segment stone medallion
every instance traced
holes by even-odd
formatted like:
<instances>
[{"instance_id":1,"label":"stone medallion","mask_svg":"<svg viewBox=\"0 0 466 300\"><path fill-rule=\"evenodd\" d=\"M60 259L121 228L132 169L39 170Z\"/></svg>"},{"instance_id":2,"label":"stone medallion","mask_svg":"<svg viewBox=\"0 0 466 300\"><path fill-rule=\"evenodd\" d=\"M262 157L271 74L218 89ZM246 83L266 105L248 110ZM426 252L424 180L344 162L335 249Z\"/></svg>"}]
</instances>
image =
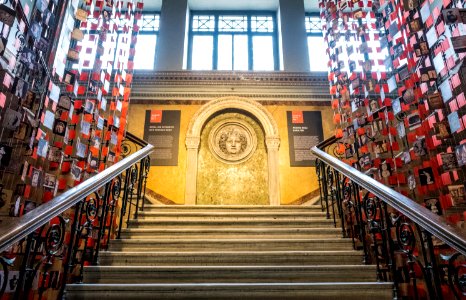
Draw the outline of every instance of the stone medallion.
<instances>
[{"instance_id":1,"label":"stone medallion","mask_svg":"<svg viewBox=\"0 0 466 300\"><path fill-rule=\"evenodd\" d=\"M216 124L209 133L209 147L214 157L225 163L232 164L237 164L248 160L253 154L257 145L257 138L254 129L246 122L236 119L225 119Z\"/></svg>"}]
</instances>

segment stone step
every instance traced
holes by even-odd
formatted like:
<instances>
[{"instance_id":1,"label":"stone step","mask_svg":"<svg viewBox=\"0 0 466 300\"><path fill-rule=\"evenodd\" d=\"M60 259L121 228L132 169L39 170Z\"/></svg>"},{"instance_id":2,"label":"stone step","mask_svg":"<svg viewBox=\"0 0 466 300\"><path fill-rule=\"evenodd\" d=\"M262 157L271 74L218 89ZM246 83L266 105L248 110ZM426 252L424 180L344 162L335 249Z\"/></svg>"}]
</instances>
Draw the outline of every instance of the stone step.
<instances>
[{"instance_id":1,"label":"stone step","mask_svg":"<svg viewBox=\"0 0 466 300\"><path fill-rule=\"evenodd\" d=\"M354 250L340 250L336 251L233 251L188 252L148 251L104 251L99 253L100 261L100 265L141 266L161 266L184 265L209 266L222 265L251 265L255 266L260 265L337 265L352 265L361 264L362 260L362 253Z\"/></svg>"},{"instance_id":2,"label":"stone step","mask_svg":"<svg viewBox=\"0 0 466 300\"><path fill-rule=\"evenodd\" d=\"M260 212L258 213L267 212L284 212L288 211L299 212L299 211L306 212L312 212L310 211L321 212L321 205L296 206L290 205L279 206L259 205L227 205L223 206L217 205L159 205L147 204L143 207L145 212L153 211L168 212L187 212L191 211L194 212L198 211L213 212Z\"/></svg>"},{"instance_id":3,"label":"stone step","mask_svg":"<svg viewBox=\"0 0 466 300\"><path fill-rule=\"evenodd\" d=\"M135 220L130 220L129 227L133 227L141 228L139 227L158 226L164 228L168 226L176 226L178 227L183 226L186 228L218 228L223 226L226 227L244 227L248 228L257 227L263 227L268 228L273 227L286 228L307 227L305 228L318 227L326 227L333 226L333 220L323 218L301 219L282 219L264 218L240 220L233 218L226 218L218 220L200 219L186 218L178 220L167 218L151 219L143 218Z\"/></svg>"},{"instance_id":4,"label":"stone step","mask_svg":"<svg viewBox=\"0 0 466 300\"><path fill-rule=\"evenodd\" d=\"M226 282L230 283L265 282L283 283L288 282L367 282L374 281L376 277L376 267L371 265L326 265L278 266L272 265L270 266L91 266L85 267L84 278L84 283L194 283L205 283Z\"/></svg>"},{"instance_id":5,"label":"stone step","mask_svg":"<svg viewBox=\"0 0 466 300\"><path fill-rule=\"evenodd\" d=\"M183 229L161 228L134 228L122 229L122 238L127 239L136 239L149 238L158 239L169 238L173 239L196 238L247 238L258 239L281 238L293 238L342 237L341 229L337 228L235 228L228 227L224 228L203 228L198 229L188 228Z\"/></svg>"},{"instance_id":6,"label":"stone step","mask_svg":"<svg viewBox=\"0 0 466 300\"><path fill-rule=\"evenodd\" d=\"M349 282L345 283L306 283L216 283L162 284L73 284L67 285L66 299L179 299L242 299L302 299L325 300L329 299L364 300L374 299L383 300L392 298L392 283Z\"/></svg>"},{"instance_id":7,"label":"stone step","mask_svg":"<svg viewBox=\"0 0 466 300\"><path fill-rule=\"evenodd\" d=\"M329 239L262 239L258 240L250 239L179 239L175 240L169 239L123 239L111 241L109 251L192 251L203 252L229 250L241 251L282 250L308 251L327 250L352 250L352 244L350 239L334 238Z\"/></svg>"},{"instance_id":8,"label":"stone step","mask_svg":"<svg viewBox=\"0 0 466 300\"><path fill-rule=\"evenodd\" d=\"M326 217L326 213L318 211L313 211L309 212L305 211L278 211L264 212L234 211L230 212L220 211L209 212L203 211L183 211L179 212L173 211L174 212L156 211L145 211L143 212L139 212L138 217L145 219L160 219L167 218L176 220L185 219L206 219L211 220L234 219L240 220L241 219L247 219L251 220L267 218L276 219L286 219L290 220L301 219L324 218Z\"/></svg>"}]
</instances>

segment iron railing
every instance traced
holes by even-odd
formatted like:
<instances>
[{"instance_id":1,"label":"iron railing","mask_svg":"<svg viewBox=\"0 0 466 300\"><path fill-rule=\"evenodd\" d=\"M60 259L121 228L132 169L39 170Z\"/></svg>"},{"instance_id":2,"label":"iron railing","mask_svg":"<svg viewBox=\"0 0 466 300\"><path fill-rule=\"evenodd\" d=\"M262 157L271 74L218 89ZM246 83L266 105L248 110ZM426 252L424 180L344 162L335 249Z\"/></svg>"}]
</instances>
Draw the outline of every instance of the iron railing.
<instances>
[{"instance_id":1,"label":"iron railing","mask_svg":"<svg viewBox=\"0 0 466 300\"><path fill-rule=\"evenodd\" d=\"M140 149L100 173L58 196L21 217L13 220L0 228L0 299L5 295L8 283L10 292L9 299L42 299L45 295L46 299L63 298L67 282L82 282L84 265L99 263L99 251L107 249L111 238L119 237L126 216L132 216L131 207L134 207L133 213L136 218L141 206L140 201L144 199L150 164L149 154L154 150L153 145L139 145ZM17 276L12 279L10 275L14 272ZM134 192L138 197L133 199Z\"/></svg>"},{"instance_id":2,"label":"iron railing","mask_svg":"<svg viewBox=\"0 0 466 300\"><path fill-rule=\"evenodd\" d=\"M318 176L322 207L327 213L327 218L333 218L335 226L341 226L342 236L352 239L354 249L363 250L362 262L376 264L377 280L393 282L393 299L466 299L466 232L448 222L428 209L325 152L330 151L337 140L333 137L310 149L317 158L316 169Z\"/></svg>"}]
</instances>

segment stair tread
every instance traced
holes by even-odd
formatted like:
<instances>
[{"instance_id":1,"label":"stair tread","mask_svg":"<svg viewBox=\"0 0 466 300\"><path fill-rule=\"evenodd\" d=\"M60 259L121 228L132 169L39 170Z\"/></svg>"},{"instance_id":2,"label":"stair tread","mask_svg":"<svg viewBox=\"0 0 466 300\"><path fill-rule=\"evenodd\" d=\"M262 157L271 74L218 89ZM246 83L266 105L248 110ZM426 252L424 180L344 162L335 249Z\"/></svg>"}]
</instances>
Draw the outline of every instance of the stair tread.
<instances>
[{"instance_id":1,"label":"stair tread","mask_svg":"<svg viewBox=\"0 0 466 300\"><path fill-rule=\"evenodd\" d=\"M256 266L252 265L225 265L207 266L189 265L157 266L122 266L118 265L116 266L85 266L85 270L90 272L105 271L119 270L119 269L127 271L140 271L142 272L167 270L171 271L190 270L223 270L227 269L232 270L275 270L279 269L286 270L329 270L333 269L338 270L350 270L354 269L369 270L376 270L376 265L298 265L300 266L292 265L260 265Z\"/></svg>"},{"instance_id":2,"label":"stair tread","mask_svg":"<svg viewBox=\"0 0 466 300\"><path fill-rule=\"evenodd\" d=\"M197 210L202 209L217 209L221 210L236 209L258 209L262 210L267 209L273 210L290 209L302 210L311 209L321 209L321 205L305 205L301 206L285 205L276 206L266 205L226 205L222 206L216 205L158 205L148 204L144 206L145 209L150 208L173 209L178 209L182 210L189 209L193 209Z\"/></svg>"},{"instance_id":3,"label":"stair tread","mask_svg":"<svg viewBox=\"0 0 466 300\"><path fill-rule=\"evenodd\" d=\"M95 282L67 285L68 299L101 299L105 298L126 299L134 297L140 299L184 299L188 298L203 299L262 299L266 297L272 299L335 299L340 291L344 291L345 299L363 300L368 299L390 299L393 283L375 281L376 265L362 265L362 252L353 248L351 239L341 237L341 228L335 228L333 219L326 218L319 205L305 206L218 206L214 205L200 206L172 206L145 205L145 211L139 213L139 219L130 221L127 228L122 230L123 238L110 243L109 251L100 252L101 265L84 267L84 282Z\"/></svg>"},{"instance_id":4,"label":"stair tread","mask_svg":"<svg viewBox=\"0 0 466 300\"><path fill-rule=\"evenodd\" d=\"M165 255L169 254L183 256L200 254L198 255L215 254L223 254L221 255L230 254L234 255L245 254L255 254L259 255L270 254L268 255L274 254L281 255L288 254L311 255L319 256L317 255L337 254L341 255L345 254L352 255L361 255L360 251L354 250L337 250L297 251L291 250L275 251L266 250L262 251L206 251L202 252L194 251L187 252L173 251L157 251L153 252L149 251L109 251L101 252L100 255L113 255L115 254L120 256L125 255L132 255L151 256L159 254L160 255Z\"/></svg>"},{"instance_id":5,"label":"stair tread","mask_svg":"<svg viewBox=\"0 0 466 300\"><path fill-rule=\"evenodd\" d=\"M242 286L259 287L282 286L294 287L303 286L315 287L322 286L329 287L337 286L341 287L362 286L370 286L384 288L392 287L393 283L391 282L304 282L282 283L219 283L214 283L136 283L132 284L112 283L71 284L67 284L67 288L72 287L76 288L91 287L97 288L110 287L117 289L126 289L130 287L136 288L141 287L161 287L159 288L179 286L183 287L192 287L196 288L203 287L237 287Z\"/></svg>"},{"instance_id":6,"label":"stair tread","mask_svg":"<svg viewBox=\"0 0 466 300\"><path fill-rule=\"evenodd\" d=\"M288 232L292 231L299 232L312 231L316 231L320 232L325 231L336 232L341 233L341 229L337 228L321 228L317 227L313 228L304 228L300 227L294 228L235 228L208 228L200 230L193 228L164 228L166 227L160 228L151 227L149 228L125 228L120 232L136 232L134 233L143 232L200 232L198 231L207 232L213 232L217 233L222 232L252 232L256 233L271 232Z\"/></svg>"},{"instance_id":7,"label":"stair tread","mask_svg":"<svg viewBox=\"0 0 466 300\"><path fill-rule=\"evenodd\" d=\"M114 240L113 243L171 243L200 243L198 242L207 243L227 242L236 243L253 243L257 242L256 240L246 239L232 239L234 238L226 239L219 239L205 238L197 239L199 238L191 239L151 239L124 239ZM262 243L271 242L284 243L291 242L293 243L300 242L304 243L309 242L333 242L337 243L346 242L351 243L351 239L337 238L297 238L291 239L273 238L271 239L261 239L260 242Z\"/></svg>"}]
</instances>

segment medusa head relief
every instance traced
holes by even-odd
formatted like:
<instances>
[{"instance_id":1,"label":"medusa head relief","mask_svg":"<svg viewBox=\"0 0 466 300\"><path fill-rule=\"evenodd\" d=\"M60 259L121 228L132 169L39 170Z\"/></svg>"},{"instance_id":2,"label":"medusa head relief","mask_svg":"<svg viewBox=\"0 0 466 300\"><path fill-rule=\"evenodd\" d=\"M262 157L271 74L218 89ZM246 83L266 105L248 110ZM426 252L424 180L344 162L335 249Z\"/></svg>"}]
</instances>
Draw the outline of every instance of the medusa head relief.
<instances>
[{"instance_id":1,"label":"medusa head relief","mask_svg":"<svg viewBox=\"0 0 466 300\"><path fill-rule=\"evenodd\" d=\"M257 145L257 139L253 128L246 122L239 120L228 119L221 121L213 127L209 135L209 147L214 156L222 162L230 164L235 164L243 162L249 159L252 155Z\"/></svg>"}]
</instances>

